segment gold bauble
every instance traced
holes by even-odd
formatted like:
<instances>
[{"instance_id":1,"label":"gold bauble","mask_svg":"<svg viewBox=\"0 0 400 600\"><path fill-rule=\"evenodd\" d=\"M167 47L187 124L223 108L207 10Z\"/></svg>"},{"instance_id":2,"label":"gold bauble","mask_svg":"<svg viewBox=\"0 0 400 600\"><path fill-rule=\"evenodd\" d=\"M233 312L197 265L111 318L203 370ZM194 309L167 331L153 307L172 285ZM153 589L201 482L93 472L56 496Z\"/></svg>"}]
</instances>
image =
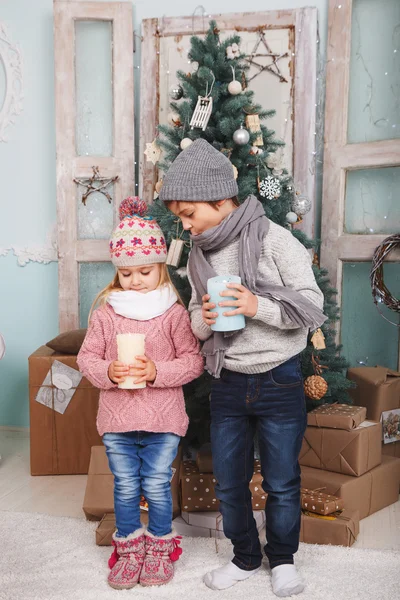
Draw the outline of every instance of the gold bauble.
<instances>
[{"instance_id":1,"label":"gold bauble","mask_svg":"<svg viewBox=\"0 0 400 600\"><path fill-rule=\"evenodd\" d=\"M328 385L326 381L320 376L318 375L308 376L304 382L304 389L306 396L313 400L321 400L326 393L328 389Z\"/></svg>"}]
</instances>

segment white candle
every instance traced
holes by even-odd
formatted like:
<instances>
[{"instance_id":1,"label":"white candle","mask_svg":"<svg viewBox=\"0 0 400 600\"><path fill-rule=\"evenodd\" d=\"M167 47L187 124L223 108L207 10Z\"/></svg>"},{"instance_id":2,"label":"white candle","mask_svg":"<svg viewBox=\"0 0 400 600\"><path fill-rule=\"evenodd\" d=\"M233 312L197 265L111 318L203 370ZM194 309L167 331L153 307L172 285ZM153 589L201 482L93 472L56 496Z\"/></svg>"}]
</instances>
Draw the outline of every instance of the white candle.
<instances>
[{"instance_id":1,"label":"white candle","mask_svg":"<svg viewBox=\"0 0 400 600\"><path fill-rule=\"evenodd\" d=\"M128 334L117 334L118 360L126 365L135 364L135 356L144 355L145 353L145 334ZM139 377L127 376L124 382L118 384L118 387L124 389L137 389L146 387L146 381L135 385L134 380Z\"/></svg>"}]
</instances>

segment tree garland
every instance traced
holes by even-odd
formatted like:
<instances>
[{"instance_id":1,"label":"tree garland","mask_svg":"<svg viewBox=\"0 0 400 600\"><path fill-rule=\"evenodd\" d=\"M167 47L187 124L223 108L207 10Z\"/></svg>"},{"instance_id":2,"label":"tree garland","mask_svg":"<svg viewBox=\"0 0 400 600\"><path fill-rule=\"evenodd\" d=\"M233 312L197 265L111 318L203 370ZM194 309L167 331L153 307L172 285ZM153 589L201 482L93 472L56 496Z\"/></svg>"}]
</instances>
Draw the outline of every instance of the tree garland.
<instances>
[{"instance_id":1,"label":"tree garland","mask_svg":"<svg viewBox=\"0 0 400 600\"><path fill-rule=\"evenodd\" d=\"M376 249L372 261L372 267L370 275L370 280L374 302L378 309L382 317L393 325L400 326L400 323L395 323L386 318L379 309L378 303L383 303L390 309L400 314L400 300L394 297L389 291L384 283L383 274L383 264L384 260L390 252L396 248L400 248L400 234L394 234L385 239Z\"/></svg>"}]
</instances>

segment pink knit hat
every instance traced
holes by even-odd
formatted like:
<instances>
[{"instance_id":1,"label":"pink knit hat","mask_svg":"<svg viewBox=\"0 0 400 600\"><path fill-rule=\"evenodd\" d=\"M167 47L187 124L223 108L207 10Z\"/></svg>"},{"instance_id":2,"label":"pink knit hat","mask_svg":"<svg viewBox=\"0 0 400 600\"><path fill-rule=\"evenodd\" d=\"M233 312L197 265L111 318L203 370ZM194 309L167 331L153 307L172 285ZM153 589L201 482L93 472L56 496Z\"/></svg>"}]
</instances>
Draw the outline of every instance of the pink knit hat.
<instances>
[{"instance_id":1,"label":"pink knit hat","mask_svg":"<svg viewBox=\"0 0 400 600\"><path fill-rule=\"evenodd\" d=\"M123 267L137 266L145 264L162 263L166 262L167 251L166 244L163 233L158 224L152 217L146 216L147 212L147 204L138 197L129 197L121 202L119 209L120 223L115 229L111 237L109 244L112 263L118 268Z\"/></svg>"}]
</instances>

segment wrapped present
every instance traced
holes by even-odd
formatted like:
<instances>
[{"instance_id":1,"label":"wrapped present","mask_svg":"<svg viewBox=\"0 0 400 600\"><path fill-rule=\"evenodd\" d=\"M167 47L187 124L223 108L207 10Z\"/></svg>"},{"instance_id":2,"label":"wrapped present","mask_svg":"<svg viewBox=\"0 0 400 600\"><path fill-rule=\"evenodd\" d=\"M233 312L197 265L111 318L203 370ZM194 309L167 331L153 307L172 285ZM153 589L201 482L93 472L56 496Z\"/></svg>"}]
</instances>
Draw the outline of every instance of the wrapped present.
<instances>
[{"instance_id":1,"label":"wrapped present","mask_svg":"<svg viewBox=\"0 0 400 600\"><path fill-rule=\"evenodd\" d=\"M213 468L211 448L211 444L209 443L203 445L198 451L196 456L196 460L197 466L200 472L205 473L213 473Z\"/></svg>"},{"instance_id":2,"label":"wrapped present","mask_svg":"<svg viewBox=\"0 0 400 600\"><path fill-rule=\"evenodd\" d=\"M223 519L221 513L216 510L211 512L182 512L181 518L175 519L173 523L176 530L179 534L192 537L211 537L221 539L225 537L223 531ZM265 510L253 511L253 516L255 520L257 529L260 533L265 526Z\"/></svg>"},{"instance_id":3,"label":"wrapped present","mask_svg":"<svg viewBox=\"0 0 400 600\"><path fill-rule=\"evenodd\" d=\"M344 503L343 499L329 494L323 493L321 489L317 489L311 490L307 488L301 488L301 506L303 510L307 510L309 512L315 513L323 515L328 515L344 509Z\"/></svg>"},{"instance_id":4,"label":"wrapped present","mask_svg":"<svg viewBox=\"0 0 400 600\"><path fill-rule=\"evenodd\" d=\"M116 529L115 513L106 513L103 517L98 525L96 529L95 535L96 545L101 546L112 546L112 536ZM148 523L148 513L145 511L141 511L141 521L144 526Z\"/></svg>"},{"instance_id":5,"label":"wrapped present","mask_svg":"<svg viewBox=\"0 0 400 600\"><path fill-rule=\"evenodd\" d=\"M190 460L182 461L181 470L181 505L182 511L188 512L205 511L216 511L219 507L219 502L216 497L214 488L216 483L213 473L204 473L199 471L196 461ZM254 464L254 473L249 486L252 494L252 504L253 510L260 510L264 509L267 495L262 488L262 479L260 462L257 459Z\"/></svg>"},{"instance_id":6,"label":"wrapped present","mask_svg":"<svg viewBox=\"0 0 400 600\"><path fill-rule=\"evenodd\" d=\"M363 406L358 406L343 404L324 404L307 413L307 421L309 426L322 427L346 430L351 430L359 426L366 418L367 409Z\"/></svg>"},{"instance_id":7,"label":"wrapped present","mask_svg":"<svg viewBox=\"0 0 400 600\"><path fill-rule=\"evenodd\" d=\"M350 476L305 466L301 466L301 475L302 487L310 489L324 488L324 492L342 498L345 506L349 511L359 510L360 520L392 504L398 500L400 477L400 459L382 455L382 463L370 471L358 477Z\"/></svg>"},{"instance_id":8,"label":"wrapped present","mask_svg":"<svg viewBox=\"0 0 400 600\"><path fill-rule=\"evenodd\" d=\"M304 436L299 457L300 465L312 467L354 476L359 476L374 468L381 463L382 453L381 441L382 437L382 424L370 421L365 421L355 429L350 430L336 429L308 426Z\"/></svg>"},{"instance_id":9,"label":"wrapped present","mask_svg":"<svg viewBox=\"0 0 400 600\"><path fill-rule=\"evenodd\" d=\"M300 541L305 543L314 544L320 544L350 546L355 542L359 533L359 514L357 510L345 510L340 513L328 517L311 513L302 513L301 520Z\"/></svg>"},{"instance_id":10,"label":"wrapped present","mask_svg":"<svg viewBox=\"0 0 400 600\"><path fill-rule=\"evenodd\" d=\"M104 446L94 446L92 450L86 487L83 505L83 510L88 520L101 520L105 514L114 512L114 478L109 468L108 461ZM173 503L173 515L174 517L180 514L179 492L179 482L181 455L181 448L179 448L178 453L172 464L173 474L171 482L171 488ZM141 508L146 510L146 502L142 499L141 504Z\"/></svg>"},{"instance_id":11,"label":"wrapped present","mask_svg":"<svg viewBox=\"0 0 400 600\"><path fill-rule=\"evenodd\" d=\"M31 475L82 474L87 474L92 446L102 445L102 440L97 430L96 423L99 395L99 391L79 372L75 354L58 353L46 346L42 346L29 356L30 449L30 457Z\"/></svg>"},{"instance_id":12,"label":"wrapped present","mask_svg":"<svg viewBox=\"0 0 400 600\"><path fill-rule=\"evenodd\" d=\"M357 388L347 390L356 405L367 407L367 418L374 421L380 421L382 412L398 408L400 408L400 372L396 371L380 366L374 367L360 367L348 369L347 378L357 383Z\"/></svg>"}]
</instances>

